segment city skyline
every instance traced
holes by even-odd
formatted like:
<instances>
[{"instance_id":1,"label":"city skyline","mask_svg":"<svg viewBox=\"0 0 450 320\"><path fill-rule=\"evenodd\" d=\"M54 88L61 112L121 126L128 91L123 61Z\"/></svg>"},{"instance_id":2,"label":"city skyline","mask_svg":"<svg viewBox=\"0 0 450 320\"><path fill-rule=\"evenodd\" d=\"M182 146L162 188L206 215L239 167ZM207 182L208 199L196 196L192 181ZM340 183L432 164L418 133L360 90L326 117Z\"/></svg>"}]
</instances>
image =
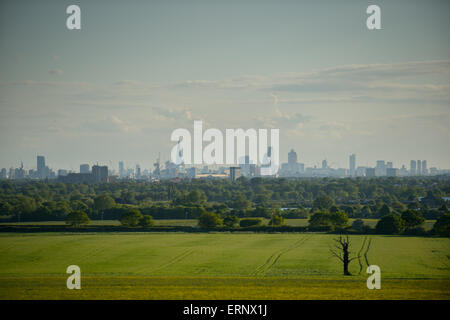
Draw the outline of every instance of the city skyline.
<instances>
[{"instance_id":1,"label":"city skyline","mask_svg":"<svg viewBox=\"0 0 450 320\"><path fill-rule=\"evenodd\" d=\"M0 167L0 179L57 179L62 182L105 182L117 179L154 180L178 178L223 178L227 176L233 181L239 176L252 177L261 177L261 170L262 166L251 163L248 156L243 157L242 163L232 165L194 165L176 164L170 161L162 162L159 158L153 163L153 167L143 167L138 163L131 167L127 166L123 161L119 161L117 167L104 165L97 163L92 165L92 170L89 163L80 163L79 171L59 168L51 168L46 165L45 156L39 155L36 158L36 170L24 168L23 162L19 168L10 167L9 169ZM392 161L376 160L375 166L358 165L356 153L349 155L348 166L333 168L325 158L320 166L308 166L298 160L298 156L293 148L288 152L288 161L281 163L275 177L382 177L429 176L449 174L450 170L428 166L428 160L410 160L409 167L403 164L396 166Z\"/></svg>"}]
</instances>

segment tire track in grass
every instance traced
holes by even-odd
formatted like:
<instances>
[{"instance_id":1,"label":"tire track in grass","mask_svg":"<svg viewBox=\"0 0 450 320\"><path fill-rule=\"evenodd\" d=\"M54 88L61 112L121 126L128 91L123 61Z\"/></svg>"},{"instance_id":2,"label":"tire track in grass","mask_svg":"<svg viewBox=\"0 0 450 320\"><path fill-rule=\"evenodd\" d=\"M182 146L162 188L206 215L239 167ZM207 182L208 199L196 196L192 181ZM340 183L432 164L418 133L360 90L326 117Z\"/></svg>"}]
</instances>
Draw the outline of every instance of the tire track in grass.
<instances>
[{"instance_id":1,"label":"tire track in grass","mask_svg":"<svg viewBox=\"0 0 450 320\"><path fill-rule=\"evenodd\" d=\"M192 250L187 250L176 256L167 262L151 270L150 273L153 273L162 269L168 267L172 265L180 262L189 256L194 253L194 250L190 249Z\"/></svg>"},{"instance_id":2,"label":"tire track in grass","mask_svg":"<svg viewBox=\"0 0 450 320\"><path fill-rule=\"evenodd\" d=\"M76 258L77 263L84 263L88 260L89 260L93 257L98 257L98 255L108 250L109 246L107 245L102 245L102 246L94 248L93 248L90 250L89 250L80 256Z\"/></svg>"},{"instance_id":3,"label":"tire track in grass","mask_svg":"<svg viewBox=\"0 0 450 320\"><path fill-rule=\"evenodd\" d=\"M254 272L250 274L253 275L262 275L266 273L276 264L283 254L284 254L290 251L299 247L311 237L312 236L304 236L304 237L298 240L292 245L286 248L279 250L275 252L267 259L265 263L256 268Z\"/></svg>"},{"instance_id":4,"label":"tire track in grass","mask_svg":"<svg viewBox=\"0 0 450 320\"><path fill-rule=\"evenodd\" d=\"M312 236L305 236L305 237L296 242L294 245L286 249L278 254L272 262L267 268L264 272L265 273L271 269L277 262L281 257L284 254L290 251L299 247L311 237Z\"/></svg>"},{"instance_id":5,"label":"tire track in grass","mask_svg":"<svg viewBox=\"0 0 450 320\"><path fill-rule=\"evenodd\" d=\"M299 240L296 241L293 246L279 250L276 251L271 255L269 257L265 262L265 263L256 268L252 275L258 275L266 273L269 268L274 265L279 258L283 253L288 251L291 247L295 247L296 246L303 241L304 237Z\"/></svg>"},{"instance_id":6,"label":"tire track in grass","mask_svg":"<svg viewBox=\"0 0 450 320\"><path fill-rule=\"evenodd\" d=\"M251 275L257 275L261 272L260 271L264 270L265 267L270 264L272 260L277 253L278 251L269 256L269 257L265 262L265 263L256 268L254 272L251 273Z\"/></svg>"}]
</instances>

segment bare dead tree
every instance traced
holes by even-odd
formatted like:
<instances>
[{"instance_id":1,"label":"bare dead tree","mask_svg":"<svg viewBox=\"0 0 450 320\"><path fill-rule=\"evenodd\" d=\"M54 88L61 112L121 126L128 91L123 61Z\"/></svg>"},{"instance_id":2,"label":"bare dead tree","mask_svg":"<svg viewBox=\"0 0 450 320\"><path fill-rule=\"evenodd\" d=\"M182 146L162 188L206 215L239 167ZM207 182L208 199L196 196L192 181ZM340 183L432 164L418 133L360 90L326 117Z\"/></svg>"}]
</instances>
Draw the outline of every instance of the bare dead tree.
<instances>
[{"instance_id":1,"label":"bare dead tree","mask_svg":"<svg viewBox=\"0 0 450 320\"><path fill-rule=\"evenodd\" d=\"M330 248L331 253L336 257L343 263L344 275L352 275L349 271L349 265L352 260L358 259L359 265L360 266L359 275L363 269L363 264L361 261L361 257L364 256L367 266L370 266L367 255L370 249L372 239L368 239L366 236L364 239L361 247L357 254L352 257L351 255L350 246L351 243L348 235L344 236L340 235L338 239L333 239L336 243L333 248ZM364 252L365 246L366 248Z\"/></svg>"},{"instance_id":2,"label":"bare dead tree","mask_svg":"<svg viewBox=\"0 0 450 320\"><path fill-rule=\"evenodd\" d=\"M348 236L349 235L344 236L340 235L341 236L337 239L333 239L337 244L334 245L334 249L330 248L331 253L340 260L343 264L343 269L344 275L351 275L348 268L351 261L355 260L360 258L360 255L354 256L355 257L350 257L351 253L349 249L350 247L350 240Z\"/></svg>"}]
</instances>

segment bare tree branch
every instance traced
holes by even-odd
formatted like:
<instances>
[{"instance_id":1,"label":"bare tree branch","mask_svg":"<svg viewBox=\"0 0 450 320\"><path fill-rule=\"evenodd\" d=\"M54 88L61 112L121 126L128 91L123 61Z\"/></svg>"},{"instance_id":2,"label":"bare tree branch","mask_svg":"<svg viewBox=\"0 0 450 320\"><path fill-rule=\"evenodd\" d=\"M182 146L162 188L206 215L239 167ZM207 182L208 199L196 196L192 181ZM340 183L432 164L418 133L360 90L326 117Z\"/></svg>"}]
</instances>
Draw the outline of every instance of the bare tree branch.
<instances>
[{"instance_id":1,"label":"bare tree branch","mask_svg":"<svg viewBox=\"0 0 450 320\"><path fill-rule=\"evenodd\" d=\"M331 249L330 248L330 252L336 257L343 262L344 261L342 257L337 253Z\"/></svg>"},{"instance_id":2,"label":"bare tree branch","mask_svg":"<svg viewBox=\"0 0 450 320\"><path fill-rule=\"evenodd\" d=\"M367 247L364 253L364 256L367 264L369 265L367 254L370 248L371 242L370 238L368 242L368 238L367 235L364 239L361 247L357 253L350 251L349 249L351 246L351 241L348 234L344 235L341 234L339 237L332 240L335 242L334 246L329 248L330 252L336 257L343 263L344 271L344 275L351 275L349 271L349 265L351 261L358 259L360 268L359 273L361 273L363 268L363 264L361 261L362 253L367 243Z\"/></svg>"}]
</instances>

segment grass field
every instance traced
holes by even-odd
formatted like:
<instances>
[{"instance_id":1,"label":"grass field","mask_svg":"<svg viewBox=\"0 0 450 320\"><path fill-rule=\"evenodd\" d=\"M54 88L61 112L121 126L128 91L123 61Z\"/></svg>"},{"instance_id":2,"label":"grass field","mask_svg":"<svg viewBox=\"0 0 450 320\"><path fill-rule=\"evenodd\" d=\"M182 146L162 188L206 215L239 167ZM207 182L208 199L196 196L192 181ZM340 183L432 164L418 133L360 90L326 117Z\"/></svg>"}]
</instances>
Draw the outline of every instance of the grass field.
<instances>
[{"instance_id":1,"label":"grass field","mask_svg":"<svg viewBox=\"0 0 450 320\"><path fill-rule=\"evenodd\" d=\"M349 268L353 276L342 277L342 267L328 250L335 236L323 234L296 234L292 233L268 234L203 233L199 234L175 233L112 233L90 234L41 233L37 234L0 234L0 299L450 299L450 239L388 236L372 236L372 247L368 255L369 263L381 266L382 290L367 290L365 267L360 275L358 261L353 261ZM82 290L68 290L66 286L66 267L73 264L81 268ZM364 236L351 236L353 249L358 251Z\"/></svg>"}]
</instances>

